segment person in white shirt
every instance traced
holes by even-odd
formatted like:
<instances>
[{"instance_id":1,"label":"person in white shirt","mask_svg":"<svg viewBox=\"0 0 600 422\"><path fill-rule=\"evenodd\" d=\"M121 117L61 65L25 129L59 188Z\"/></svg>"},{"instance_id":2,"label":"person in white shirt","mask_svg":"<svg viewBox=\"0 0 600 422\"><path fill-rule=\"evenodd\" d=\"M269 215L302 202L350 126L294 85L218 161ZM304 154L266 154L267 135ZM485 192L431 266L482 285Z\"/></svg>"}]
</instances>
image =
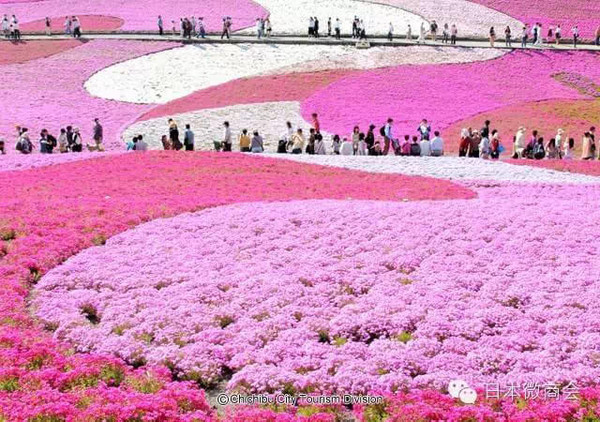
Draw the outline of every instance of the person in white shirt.
<instances>
[{"instance_id":1,"label":"person in white shirt","mask_svg":"<svg viewBox=\"0 0 600 422\"><path fill-rule=\"evenodd\" d=\"M421 24L419 36L417 40L418 43L425 42L426 32L425 26L423 22Z\"/></svg>"},{"instance_id":2,"label":"person in white shirt","mask_svg":"<svg viewBox=\"0 0 600 422\"><path fill-rule=\"evenodd\" d=\"M354 150L352 142L347 139L349 138L344 138L340 148L340 154L348 156L348 155L352 155L354 154Z\"/></svg>"},{"instance_id":3,"label":"person in white shirt","mask_svg":"<svg viewBox=\"0 0 600 422\"><path fill-rule=\"evenodd\" d=\"M323 137L319 132L315 137L315 151L314 151L316 155L326 155L327 153L326 147L324 142Z\"/></svg>"},{"instance_id":4,"label":"person in white shirt","mask_svg":"<svg viewBox=\"0 0 600 422\"><path fill-rule=\"evenodd\" d=\"M431 142L430 149L431 147L431 155L434 156L442 156L443 154L443 140L440 136L440 135L439 131L435 131L434 134L434 138Z\"/></svg>"},{"instance_id":5,"label":"person in white shirt","mask_svg":"<svg viewBox=\"0 0 600 422\"><path fill-rule=\"evenodd\" d=\"M423 156L430 156L431 154L431 145L429 140L428 139L424 139L420 141L420 148L421 150L420 155Z\"/></svg>"},{"instance_id":6,"label":"person in white shirt","mask_svg":"<svg viewBox=\"0 0 600 422\"><path fill-rule=\"evenodd\" d=\"M334 29L335 31L335 38L339 40L341 37L341 26L340 19L338 18L336 18Z\"/></svg>"},{"instance_id":7,"label":"person in white shirt","mask_svg":"<svg viewBox=\"0 0 600 422\"><path fill-rule=\"evenodd\" d=\"M490 141L488 137L482 137L482 138L479 144L480 158L485 160L489 159L490 153L491 152L490 147Z\"/></svg>"},{"instance_id":8,"label":"person in white shirt","mask_svg":"<svg viewBox=\"0 0 600 422\"><path fill-rule=\"evenodd\" d=\"M577 48L577 44L579 37L579 30L577 25L572 28L573 40L574 49L575 48Z\"/></svg>"},{"instance_id":9,"label":"person in white shirt","mask_svg":"<svg viewBox=\"0 0 600 422\"><path fill-rule=\"evenodd\" d=\"M223 151L227 152L231 152L232 150L232 136L229 121L224 121L223 125L225 129L223 145Z\"/></svg>"},{"instance_id":10,"label":"person in white shirt","mask_svg":"<svg viewBox=\"0 0 600 422\"><path fill-rule=\"evenodd\" d=\"M513 158L522 158L524 150L525 150L526 146L525 137L526 131L525 127L521 126L518 130L515 136L513 155Z\"/></svg>"}]
</instances>

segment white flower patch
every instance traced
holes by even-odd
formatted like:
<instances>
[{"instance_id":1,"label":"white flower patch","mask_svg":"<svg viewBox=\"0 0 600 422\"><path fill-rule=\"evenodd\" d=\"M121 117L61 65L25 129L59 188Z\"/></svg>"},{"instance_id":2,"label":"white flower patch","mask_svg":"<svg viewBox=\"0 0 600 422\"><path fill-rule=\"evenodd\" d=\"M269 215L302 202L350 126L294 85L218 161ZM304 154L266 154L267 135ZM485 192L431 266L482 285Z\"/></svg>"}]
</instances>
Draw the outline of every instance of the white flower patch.
<instances>
[{"instance_id":1,"label":"white flower patch","mask_svg":"<svg viewBox=\"0 0 600 422\"><path fill-rule=\"evenodd\" d=\"M418 29L422 22L427 25L427 21L420 16L410 11L377 2L369 2L357 0L296 0L292 2L288 0L257 0L255 1L269 11L269 17L274 34L308 34L309 17L317 17L319 21L319 33L327 36L327 22L330 17L332 21L332 36L334 31L336 17L340 19L340 25L341 33L347 35L352 33L352 22L356 15L363 21L367 35L383 35L387 34L390 22L405 25L411 24L413 28ZM253 27L240 31L242 33L257 33Z\"/></svg>"},{"instance_id":2,"label":"white flower patch","mask_svg":"<svg viewBox=\"0 0 600 422\"><path fill-rule=\"evenodd\" d=\"M330 69L368 69L405 64L460 63L493 59L504 54L501 50L489 49L446 49L430 47L412 47L404 48L382 47L360 50L347 46L303 45L273 45L253 44L221 45L195 44L144 56L111 66L93 75L85 84L85 88L93 95L101 98L134 103L156 103L163 104L202 89L222 84L240 78L271 74L318 71Z\"/></svg>"},{"instance_id":3,"label":"white flower patch","mask_svg":"<svg viewBox=\"0 0 600 422\"><path fill-rule=\"evenodd\" d=\"M250 135L256 129L264 139L265 151L276 151L278 142L287 132L285 122L290 121L294 128L302 128L308 136L310 125L303 120L300 113L300 104L296 102L271 102L245 105L236 105L228 107L207 109L172 116L178 124L181 139L183 139L183 132L186 124L190 124L195 136L195 150L214 150L213 141L223 141L224 132L223 121L229 121L234 138L234 150L238 150L237 137L243 129L247 129ZM151 149L163 149L160 139L164 135L168 135L167 117L163 117L136 123L125 130L122 137L127 140L138 134L142 134ZM327 140L330 136L324 133Z\"/></svg>"},{"instance_id":4,"label":"white flower patch","mask_svg":"<svg viewBox=\"0 0 600 422\"><path fill-rule=\"evenodd\" d=\"M463 158L446 156L441 157L353 156L326 155L322 156L312 155L273 154L269 157L283 158L307 163L339 167L376 173L395 173L418 176L426 176L451 180L523 182L540 183L575 184L600 184L600 178L581 174L560 172L547 169L516 165L495 161L472 158Z\"/></svg>"},{"instance_id":5,"label":"white flower patch","mask_svg":"<svg viewBox=\"0 0 600 422\"><path fill-rule=\"evenodd\" d=\"M505 14L471 1L459 0L438 0L434 1L412 0L376 0L380 3L398 7L422 16L429 21L436 20L440 28L438 34L440 39L444 23L449 25L456 24L459 37L480 37L487 38L491 27L496 28L496 33L503 37L505 27L510 25L514 38L519 33L523 23ZM406 25L398 21L397 34L404 36L406 32ZM418 28L413 27L413 34L418 36ZM397 22L393 22L395 29Z\"/></svg>"}]
</instances>

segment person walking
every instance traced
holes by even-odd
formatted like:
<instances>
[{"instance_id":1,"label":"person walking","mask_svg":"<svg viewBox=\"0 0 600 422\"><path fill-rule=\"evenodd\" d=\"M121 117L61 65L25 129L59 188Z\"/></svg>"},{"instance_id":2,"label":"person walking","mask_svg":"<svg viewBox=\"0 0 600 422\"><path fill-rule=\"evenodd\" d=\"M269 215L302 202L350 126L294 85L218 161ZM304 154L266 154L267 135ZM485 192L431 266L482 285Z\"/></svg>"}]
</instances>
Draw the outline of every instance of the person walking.
<instances>
[{"instance_id":1,"label":"person walking","mask_svg":"<svg viewBox=\"0 0 600 422\"><path fill-rule=\"evenodd\" d=\"M224 39L222 38L227 37L227 39L229 39L228 22L227 18L224 17L223 20L222 26L222 30L221 39Z\"/></svg>"},{"instance_id":2,"label":"person walking","mask_svg":"<svg viewBox=\"0 0 600 422\"><path fill-rule=\"evenodd\" d=\"M314 35L314 19L312 16L309 18L308 29L308 35L309 37L313 37Z\"/></svg>"},{"instance_id":3,"label":"person walking","mask_svg":"<svg viewBox=\"0 0 600 422\"><path fill-rule=\"evenodd\" d=\"M521 38L521 46L522 48L526 48L527 47L528 35L528 31L526 26L525 25L522 29Z\"/></svg>"},{"instance_id":4,"label":"person walking","mask_svg":"<svg viewBox=\"0 0 600 422\"><path fill-rule=\"evenodd\" d=\"M512 46L512 39L511 41L512 35L510 26L506 26L505 31L505 46L509 48L513 47Z\"/></svg>"},{"instance_id":5,"label":"person walking","mask_svg":"<svg viewBox=\"0 0 600 422\"><path fill-rule=\"evenodd\" d=\"M260 136L258 131L254 131L253 136L251 143L251 152L254 153L260 153L264 152L264 141L262 137L263 136Z\"/></svg>"},{"instance_id":6,"label":"person walking","mask_svg":"<svg viewBox=\"0 0 600 422\"><path fill-rule=\"evenodd\" d=\"M560 45L560 41L562 37L562 31L561 26L562 25L558 24L555 31L555 41L557 46Z\"/></svg>"},{"instance_id":7,"label":"person walking","mask_svg":"<svg viewBox=\"0 0 600 422\"><path fill-rule=\"evenodd\" d=\"M186 124L185 127L184 138L184 142L185 150L188 151L193 151L194 149L194 133L191 129L190 124Z\"/></svg>"},{"instance_id":8,"label":"person walking","mask_svg":"<svg viewBox=\"0 0 600 422\"><path fill-rule=\"evenodd\" d=\"M329 17L327 23L328 37L331 37L332 33L332 24L331 17Z\"/></svg>"},{"instance_id":9,"label":"person walking","mask_svg":"<svg viewBox=\"0 0 600 422\"><path fill-rule=\"evenodd\" d=\"M339 40L341 39L341 26L339 18L336 18L335 27L335 38Z\"/></svg>"},{"instance_id":10,"label":"person walking","mask_svg":"<svg viewBox=\"0 0 600 422\"><path fill-rule=\"evenodd\" d=\"M430 25L430 31L431 39L434 43L435 42L437 41L437 37L438 25L436 21L434 20L433 20Z\"/></svg>"},{"instance_id":11,"label":"person walking","mask_svg":"<svg viewBox=\"0 0 600 422\"><path fill-rule=\"evenodd\" d=\"M227 152L231 152L232 150L232 137L231 132L230 125L228 121L225 121L223 124L225 130L224 134L223 147L223 151Z\"/></svg>"},{"instance_id":12,"label":"person walking","mask_svg":"<svg viewBox=\"0 0 600 422\"><path fill-rule=\"evenodd\" d=\"M577 48L577 45L579 37L579 29L577 25L576 25L572 28L573 40L573 44L574 48Z\"/></svg>"},{"instance_id":13,"label":"person walking","mask_svg":"<svg viewBox=\"0 0 600 422\"><path fill-rule=\"evenodd\" d=\"M262 23L260 18L257 18L256 21L255 25L257 38L258 39L260 40L262 37Z\"/></svg>"},{"instance_id":14,"label":"person walking","mask_svg":"<svg viewBox=\"0 0 600 422\"><path fill-rule=\"evenodd\" d=\"M10 38L10 32L9 28L10 26L8 17L5 13L3 16L2 23L2 30L5 38L8 39Z\"/></svg>"},{"instance_id":15,"label":"person walking","mask_svg":"<svg viewBox=\"0 0 600 422\"><path fill-rule=\"evenodd\" d=\"M448 43L449 39L449 27L447 23L445 23L443 29L443 38L442 42L446 44Z\"/></svg>"},{"instance_id":16,"label":"person walking","mask_svg":"<svg viewBox=\"0 0 600 422\"><path fill-rule=\"evenodd\" d=\"M73 26L73 37L76 38L81 38L81 24L79 20L75 15L72 20Z\"/></svg>"},{"instance_id":17,"label":"person walking","mask_svg":"<svg viewBox=\"0 0 600 422\"><path fill-rule=\"evenodd\" d=\"M20 30L19 21L15 15L12 15L12 23L11 21L12 27L13 37L15 40L19 40L21 39L21 35Z\"/></svg>"},{"instance_id":18,"label":"person walking","mask_svg":"<svg viewBox=\"0 0 600 422\"><path fill-rule=\"evenodd\" d=\"M177 151L181 150L183 146L179 138L179 132L178 127L176 123L173 119L169 119L168 121L169 127L169 138L171 142L172 148Z\"/></svg>"},{"instance_id":19,"label":"person walking","mask_svg":"<svg viewBox=\"0 0 600 422\"><path fill-rule=\"evenodd\" d=\"M95 143L95 149L99 151L102 149L103 135L103 128L98 118L94 118L93 135L93 139Z\"/></svg>"},{"instance_id":20,"label":"person walking","mask_svg":"<svg viewBox=\"0 0 600 422\"><path fill-rule=\"evenodd\" d=\"M48 17L46 17L45 20L45 33L47 36L51 36L51 19Z\"/></svg>"},{"instance_id":21,"label":"person walking","mask_svg":"<svg viewBox=\"0 0 600 422\"><path fill-rule=\"evenodd\" d=\"M250 152L251 150L251 139L249 135L248 134L247 129L243 129L241 134L240 134L238 138L239 146L241 152Z\"/></svg>"},{"instance_id":22,"label":"person walking","mask_svg":"<svg viewBox=\"0 0 600 422\"><path fill-rule=\"evenodd\" d=\"M67 16L65 19L64 26L65 34L67 35L71 35L72 31L72 23L71 18Z\"/></svg>"},{"instance_id":23,"label":"person walking","mask_svg":"<svg viewBox=\"0 0 600 422\"><path fill-rule=\"evenodd\" d=\"M496 36L494 27L491 27L489 33L489 37L490 45L493 49L494 48L495 40Z\"/></svg>"},{"instance_id":24,"label":"person walking","mask_svg":"<svg viewBox=\"0 0 600 422\"><path fill-rule=\"evenodd\" d=\"M392 22L389 23L388 34L388 39L391 43L393 40L393 34L394 28Z\"/></svg>"},{"instance_id":25,"label":"person walking","mask_svg":"<svg viewBox=\"0 0 600 422\"><path fill-rule=\"evenodd\" d=\"M204 39L206 34L205 28L203 20L203 17L199 17L197 23L197 28L198 26L197 33L197 38L201 38Z\"/></svg>"},{"instance_id":26,"label":"person walking","mask_svg":"<svg viewBox=\"0 0 600 422\"><path fill-rule=\"evenodd\" d=\"M315 38L319 38L319 22L318 17L315 16L314 19L314 36Z\"/></svg>"},{"instance_id":27,"label":"person walking","mask_svg":"<svg viewBox=\"0 0 600 422\"><path fill-rule=\"evenodd\" d=\"M161 37L164 33L164 29L162 16L160 14L158 17L157 23L159 30L159 34Z\"/></svg>"},{"instance_id":28,"label":"person walking","mask_svg":"<svg viewBox=\"0 0 600 422\"><path fill-rule=\"evenodd\" d=\"M412 41L412 29L410 24L409 23L407 27L406 40L408 41Z\"/></svg>"},{"instance_id":29,"label":"person walking","mask_svg":"<svg viewBox=\"0 0 600 422\"><path fill-rule=\"evenodd\" d=\"M380 134L383 135L384 139L384 146L383 155L388 155L390 147L393 137L393 120L390 116L390 118L388 118L386 123L384 127L380 130Z\"/></svg>"},{"instance_id":30,"label":"person walking","mask_svg":"<svg viewBox=\"0 0 600 422\"><path fill-rule=\"evenodd\" d=\"M457 37L457 32L458 32L456 24L452 24L451 29L451 43L452 45L456 45Z\"/></svg>"},{"instance_id":31,"label":"person walking","mask_svg":"<svg viewBox=\"0 0 600 422\"><path fill-rule=\"evenodd\" d=\"M266 37L269 38L271 37L272 33L272 26L269 18L267 18L264 22L264 23L266 30Z\"/></svg>"}]
</instances>

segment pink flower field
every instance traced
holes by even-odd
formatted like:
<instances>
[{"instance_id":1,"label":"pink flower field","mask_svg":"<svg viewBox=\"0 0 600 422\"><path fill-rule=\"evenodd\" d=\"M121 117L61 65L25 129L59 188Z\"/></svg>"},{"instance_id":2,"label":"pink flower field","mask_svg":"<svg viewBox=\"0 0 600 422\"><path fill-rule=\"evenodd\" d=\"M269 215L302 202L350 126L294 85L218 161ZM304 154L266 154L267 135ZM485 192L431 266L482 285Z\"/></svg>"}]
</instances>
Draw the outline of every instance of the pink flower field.
<instances>
[{"instance_id":1,"label":"pink flower field","mask_svg":"<svg viewBox=\"0 0 600 422\"><path fill-rule=\"evenodd\" d=\"M85 142L90 142L93 119L98 117L106 127L104 136L107 148L122 149L122 145L118 138L121 126L128 124L138 115L149 108L148 106L113 102L90 96L83 86L85 80L95 72L107 66L124 60L175 47L173 43L120 41L116 40L97 40L81 44L77 42L67 44L68 49L45 58L14 64L9 64L1 66L0 83L0 95L5 98L11 98L11 106L3 110L0 126L0 135L9 139L9 150L14 144L14 129L16 124L28 127L34 138L44 127L56 134L60 128L69 125L80 127ZM56 77L56 69L65 69L60 78Z\"/></svg>"},{"instance_id":2,"label":"pink flower field","mask_svg":"<svg viewBox=\"0 0 600 422\"><path fill-rule=\"evenodd\" d=\"M168 9L164 4L150 0L140 0L123 2L116 0L60 0L18 1L8 2L4 0L0 0L0 14L15 14L21 18L22 23L41 21L47 16L63 24L65 15L93 15L117 18L123 21L122 30L158 30L156 23L158 15L162 15L165 23L165 28L170 29L170 22L173 18L178 23L180 17L189 15L204 16L206 29L213 32L221 29L221 17L226 16L232 16L235 30L251 26L256 18L268 14L262 7L250 0L206 0L200 3L189 0L170 0ZM92 20L89 27L82 25L83 30L105 30L114 28L107 28L103 25L95 25L103 21Z\"/></svg>"},{"instance_id":3,"label":"pink flower field","mask_svg":"<svg viewBox=\"0 0 600 422\"><path fill-rule=\"evenodd\" d=\"M540 2L533 2L525 0L476 0L476 2L483 5L500 11L518 19L525 23L532 25L537 22L542 23L544 29L543 34L545 37L549 25L555 26L560 24L564 31L563 36L571 37L571 29L574 25L578 25L583 38L593 39L598 23L598 16L600 16L600 6L597 2L585 0L572 0L567 3L557 0L552 0Z\"/></svg>"},{"instance_id":4,"label":"pink flower field","mask_svg":"<svg viewBox=\"0 0 600 422\"><path fill-rule=\"evenodd\" d=\"M516 51L494 60L464 64L405 66L365 72L339 80L316 92L302 102L302 114L307 120L313 111L320 112L323 126L330 132L349 133L354 125L368 126L371 122L384 122L390 116L395 117L396 134L414 133L420 120L425 117L437 128L443 130L456 121L489 111L522 103L553 99L590 99L594 97L551 77L558 73L570 72L595 83L600 83L600 56L596 53L563 54L559 52ZM510 76L513 72L522 73L524 77Z\"/></svg>"},{"instance_id":5,"label":"pink flower field","mask_svg":"<svg viewBox=\"0 0 600 422\"><path fill-rule=\"evenodd\" d=\"M402 203L337 201L238 205L154 222L111 239L106 245L89 249L45 276L36 287L33 306L42 321L55 329L55 336L77 345L77 350L117 355L128 362L141 361L169 366L180 378L197 380L203 385L215 384L227 373L234 372L227 388L255 392L343 392L396 391L412 387L445 388L458 374L472 386L481 388L487 383L558 382L592 386L599 375L596 359L600 358L595 286L590 281L600 276L600 264L586 259L594 253L598 187L546 189L519 187L487 188L479 200ZM553 221L534 234L526 230L552 203ZM572 201L577 200L581 213L572 214ZM463 224L448 227L448 217Z\"/></svg>"}]
</instances>

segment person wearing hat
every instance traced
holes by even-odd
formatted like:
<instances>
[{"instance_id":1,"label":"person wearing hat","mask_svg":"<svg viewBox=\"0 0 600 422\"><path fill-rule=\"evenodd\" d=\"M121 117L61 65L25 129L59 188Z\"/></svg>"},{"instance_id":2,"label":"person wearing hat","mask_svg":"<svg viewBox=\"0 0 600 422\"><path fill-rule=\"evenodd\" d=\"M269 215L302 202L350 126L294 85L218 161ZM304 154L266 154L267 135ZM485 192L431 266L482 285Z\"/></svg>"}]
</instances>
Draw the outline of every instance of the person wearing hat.
<instances>
[{"instance_id":1,"label":"person wearing hat","mask_svg":"<svg viewBox=\"0 0 600 422\"><path fill-rule=\"evenodd\" d=\"M82 140L78 126L73 129L73 138L72 151L75 152L82 152Z\"/></svg>"}]
</instances>

